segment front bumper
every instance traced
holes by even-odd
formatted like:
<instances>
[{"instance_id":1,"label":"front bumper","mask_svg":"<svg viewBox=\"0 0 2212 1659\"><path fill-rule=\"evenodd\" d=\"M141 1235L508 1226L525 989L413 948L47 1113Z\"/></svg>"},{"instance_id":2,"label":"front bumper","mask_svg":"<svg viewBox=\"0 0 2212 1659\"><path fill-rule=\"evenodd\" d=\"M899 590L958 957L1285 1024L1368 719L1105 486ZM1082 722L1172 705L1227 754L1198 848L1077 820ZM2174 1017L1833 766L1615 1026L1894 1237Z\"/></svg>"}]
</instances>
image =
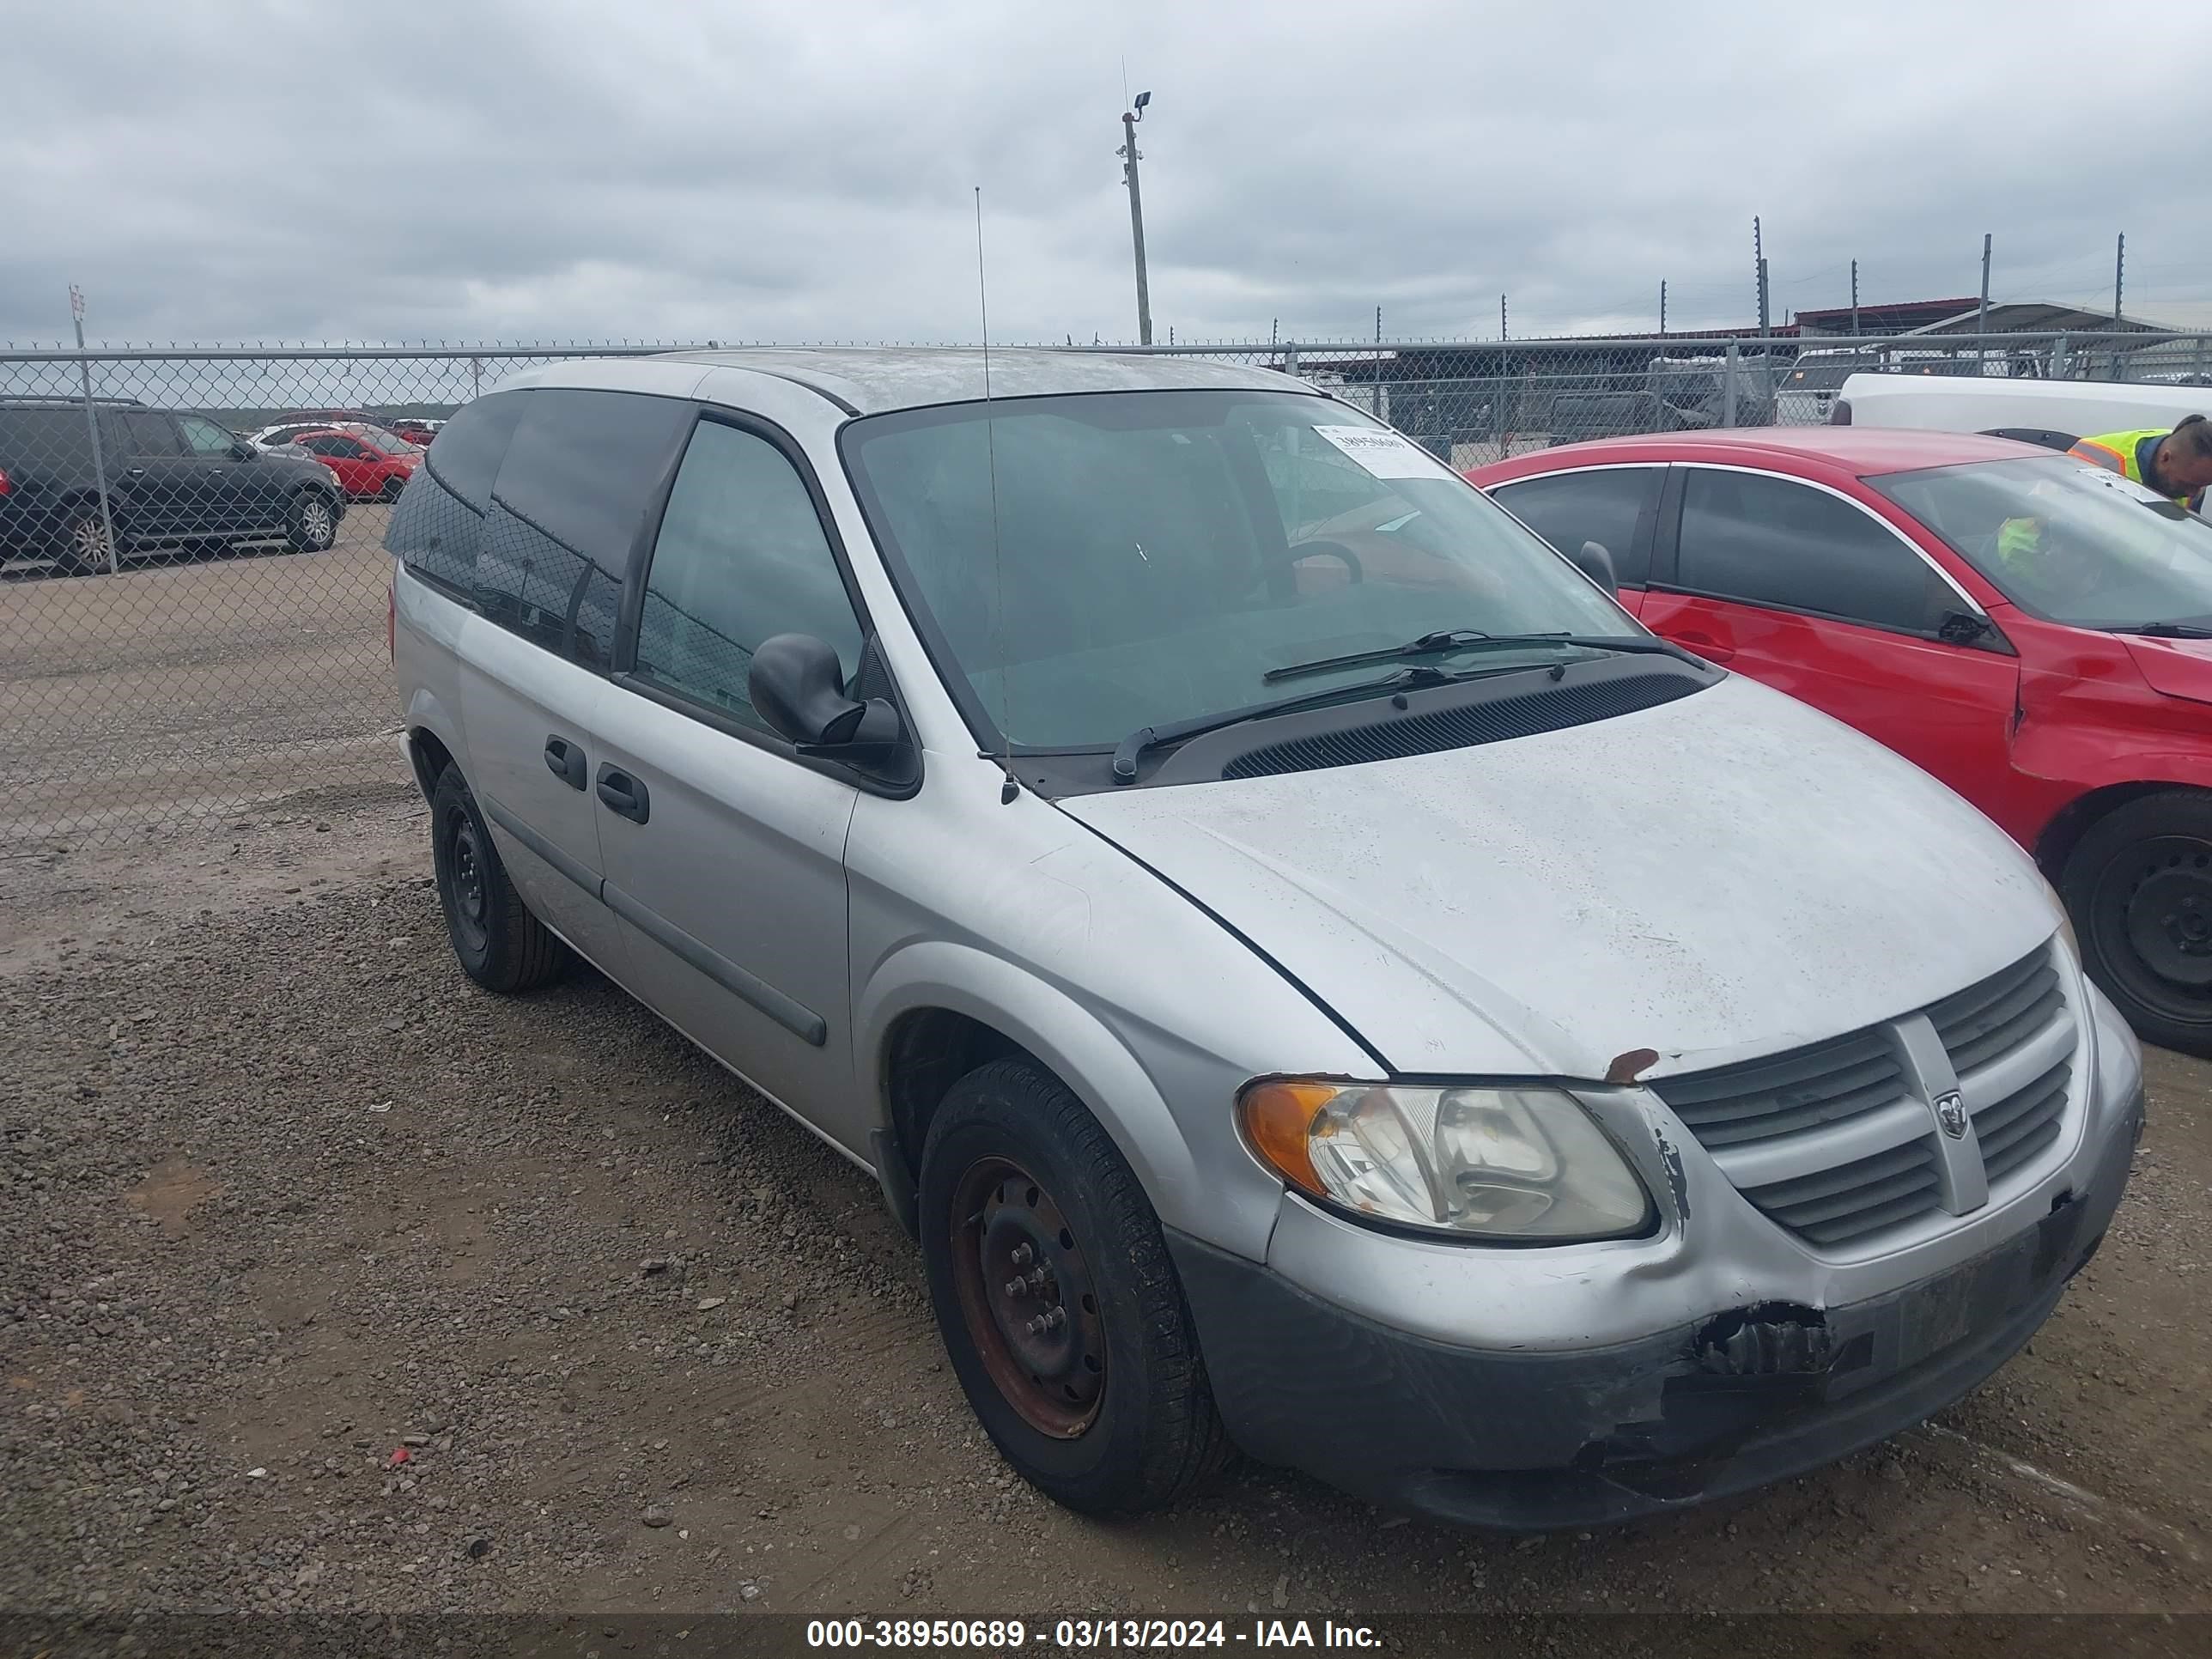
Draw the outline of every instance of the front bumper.
<instances>
[{"instance_id":1,"label":"front bumper","mask_svg":"<svg viewBox=\"0 0 2212 1659\"><path fill-rule=\"evenodd\" d=\"M1176 1233L1168 1239L1197 1324L1213 1394L1233 1440L1260 1461L1297 1468L1382 1505L1466 1524L1526 1531L1618 1522L1684 1507L1793 1476L1877 1442L1925 1418L1973 1389L2027 1342L2100 1243L2125 1186L2144 1111L2139 1085L2079 1178L2037 1219L2003 1243L1913 1285L1864 1300L1819 1309L1771 1302L1732 1310L1638 1340L1569 1352L1469 1349L1393 1329L1309 1295L1275 1270Z\"/></svg>"}]
</instances>

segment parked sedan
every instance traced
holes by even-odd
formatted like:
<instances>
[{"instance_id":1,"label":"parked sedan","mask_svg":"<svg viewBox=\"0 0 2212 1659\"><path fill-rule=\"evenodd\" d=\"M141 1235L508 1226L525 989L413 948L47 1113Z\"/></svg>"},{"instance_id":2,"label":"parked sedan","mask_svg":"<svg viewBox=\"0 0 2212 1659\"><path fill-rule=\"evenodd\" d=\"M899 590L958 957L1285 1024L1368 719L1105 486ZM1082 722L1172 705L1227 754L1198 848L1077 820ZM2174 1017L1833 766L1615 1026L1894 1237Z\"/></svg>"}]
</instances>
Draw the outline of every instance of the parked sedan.
<instances>
[{"instance_id":1,"label":"parked sedan","mask_svg":"<svg viewBox=\"0 0 2212 1659\"><path fill-rule=\"evenodd\" d=\"M2026 444L1984 436L1833 427L1690 434L1569 446L1478 469L1468 476L1586 568L1611 565L1624 602L1660 635L1821 708L1911 759L1954 788L2034 853L2066 900L2089 970L2145 1037L2198 1054L2212 1051L2212 526L2111 473Z\"/></svg>"},{"instance_id":2,"label":"parked sedan","mask_svg":"<svg viewBox=\"0 0 2212 1659\"><path fill-rule=\"evenodd\" d=\"M350 424L343 428L309 428L289 438L289 447L318 459L334 471L349 499L395 501L422 459L423 450L378 428Z\"/></svg>"}]
</instances>

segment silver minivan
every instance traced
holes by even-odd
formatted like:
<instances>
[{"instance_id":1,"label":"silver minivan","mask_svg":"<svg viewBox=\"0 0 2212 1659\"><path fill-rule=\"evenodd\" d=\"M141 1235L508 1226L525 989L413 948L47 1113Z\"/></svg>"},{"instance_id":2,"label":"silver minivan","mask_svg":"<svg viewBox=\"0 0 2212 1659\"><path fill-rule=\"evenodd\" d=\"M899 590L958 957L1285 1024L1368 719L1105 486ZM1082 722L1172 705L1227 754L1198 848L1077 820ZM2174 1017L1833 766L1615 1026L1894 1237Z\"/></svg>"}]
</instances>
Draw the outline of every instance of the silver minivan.
<instances>
[{"instance_id":1,"label":"silver minivan","mask_svg":"<svg viewBox=\"0 0 2212 1659\"><path fill-rule=\"evenodd\" d=\"M2058 905L2026 854L1941 785L1835 721L1659 641L1613 602L1595 545L1577 568L1403 435L1301 382L1261 369L1073 352L720 351L559 366L512 380L456 414L392 514L394 657L453 947L479 984L520 992L580 955L872 1177L922 1252L943 1340L977 1417L1023 1476L1079 1510L1133 1511L1173 1501L1235 1446L1404 1510L1510 1528L1587 1524L1664 1510L1795 1474L1882 1438L1971 1389L2028 1340L2103 1236L2125 1183L2143 1109L2136 1044L2081 970Z\"/></svg>"}]
</instances>

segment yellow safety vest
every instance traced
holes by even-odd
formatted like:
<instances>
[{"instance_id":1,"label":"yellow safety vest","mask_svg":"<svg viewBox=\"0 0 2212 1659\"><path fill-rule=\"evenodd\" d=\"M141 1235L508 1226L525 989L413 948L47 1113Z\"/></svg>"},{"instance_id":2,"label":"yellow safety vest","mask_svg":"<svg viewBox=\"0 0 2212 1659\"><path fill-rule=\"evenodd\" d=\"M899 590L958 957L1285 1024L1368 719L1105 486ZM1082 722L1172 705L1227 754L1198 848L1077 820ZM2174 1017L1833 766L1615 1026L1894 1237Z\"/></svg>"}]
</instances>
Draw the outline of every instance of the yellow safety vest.
<instances>
[{"instance_id":1,"label":"yellow safety vest","mask_svg":"<svg viewBox=\"0 0 2212 1659\"><path fill-rule=\"evenodd\" d=\"M2167 436L2171 428L2148 428L2081 438L2068 452L2072 456L2115 472L2148 488L2139 462L2139 450L2144 440ZM2192 495L2186 493L2171 497L2179 505L2187 508L2191 503Z\"/></svg>"}]
</instances>

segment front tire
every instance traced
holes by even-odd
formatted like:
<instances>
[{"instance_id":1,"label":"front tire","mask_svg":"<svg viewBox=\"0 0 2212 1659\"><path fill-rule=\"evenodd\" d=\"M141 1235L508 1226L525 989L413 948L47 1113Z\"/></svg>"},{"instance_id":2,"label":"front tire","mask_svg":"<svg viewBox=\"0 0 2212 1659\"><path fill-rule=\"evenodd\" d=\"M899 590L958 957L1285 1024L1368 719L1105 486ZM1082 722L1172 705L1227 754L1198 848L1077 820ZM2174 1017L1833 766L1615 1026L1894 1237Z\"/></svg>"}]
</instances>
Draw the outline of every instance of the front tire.
<instances>
[{"instance_id":1,"label":"front tire","mask_svg":"<svg viewBox=\"0 0 2212 1659\"><path fill-rule=\"evenodd\" d=\"M378 495L378 499L387 503L396 502L400 497L407 481L404 477L395 475L386 478Z\"/></svg>"},{"instance_id":2,"label":"front tire","mask_svg":"<svg viewBox=\"0 0 2212 1659\"><path fill-rule=\"evenodd\" d=\"M1001 1454L1026 1480L1070 1510L1103 1515L1137 1513L1170 1505L1223 1461L1227 1450L1190 1316L1157 1218L1121 1152L1065 1084L1026 1058L990 1061L955 1084L933 1120L921 1160L920 1217L927 1275L940 1333L970 1406Z\"/></svg>"},{"instance_id":3,"label":"front tire","mask_svg":"<svg viewBox=\"0 0 2212 1659\"><path fill-rule=\"evenodd\" d=\"M2075 848L2062 872L2061 890L2080 941L2085 967L2137 1033L2148 1041L2189 1054L2212 1057L2212 792L2176 789L2140 797L2095 822Z\"/></svg>"},{"instance_id":4,"label":"front tire","mask_svg":"<svg viewBox=\"0 0 2212 1659\"><path fill-rule=\"evenodd\" d=\"M294 552L320 552L333 545L337 536L337 514L330 499L320 489L302 489L294 498L288 514L286 532L288 547Z\"/></svg>"},{"instance_id":5,"label":"front tire","mask_svg":"<svg viewBox=\"0 0 2212 1659\"><path fill-rule=\"evenodd\" d=\"M433 792L431 819L436 883L451 943L464 970L486 989L506 994L525 991L550 981L564 970L570 957L567 947L526 908L495 851L486 823L457 767L447 766Z\"/></svg>"}]
</instances>

